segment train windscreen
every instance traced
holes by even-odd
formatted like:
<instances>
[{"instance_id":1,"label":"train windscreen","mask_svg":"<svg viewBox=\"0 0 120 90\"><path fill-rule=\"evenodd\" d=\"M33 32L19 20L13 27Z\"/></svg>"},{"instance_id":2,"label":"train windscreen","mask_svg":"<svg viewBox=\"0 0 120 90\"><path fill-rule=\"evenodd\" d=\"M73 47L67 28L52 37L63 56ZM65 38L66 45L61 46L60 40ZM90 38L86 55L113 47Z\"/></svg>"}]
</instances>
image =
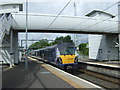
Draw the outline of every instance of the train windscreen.
<instances>
[{"instance_id":1,"label":"train windscreen","mask_svg":"<svg viewBox=\"0 0 120 90\"><path fill-rule=\"evenodd\" d=\"M74 47L65 47L61 49L60 52L61 55L75 55L75 52L76 48Z\"/></svg>"}]
</instances>

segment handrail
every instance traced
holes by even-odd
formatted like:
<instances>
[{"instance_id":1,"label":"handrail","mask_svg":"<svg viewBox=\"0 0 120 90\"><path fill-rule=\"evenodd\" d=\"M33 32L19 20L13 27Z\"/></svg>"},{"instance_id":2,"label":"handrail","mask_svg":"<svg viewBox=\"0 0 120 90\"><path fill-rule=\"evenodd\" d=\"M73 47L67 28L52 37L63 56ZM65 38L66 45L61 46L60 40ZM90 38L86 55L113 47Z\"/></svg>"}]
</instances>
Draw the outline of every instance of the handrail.
<instances>
[{"instance_id":1,"label":"handrail","mask_svg":"<svg viewBox=\"0 0 120 90\"><path fill-rule=\"evenodd\" d=\"M5 16L5 14L3 14L0 18L0 20L3 20Z\"/></svg>"},{"instance_id":2,"label":"handrail","mask_svg":"<svg viewBox=\"0 0 120 90\"><path fill-rule=\"evenodd\" d=\"M5 34L5 33L9 34L10 28L12 24L12 15L10 13L8 17L6 17L5 13L0 19L0 21L2 25L2 32L0 36L1 36L1 39L3 39L3 38Z\"/></svg>"},{"instance_id":3,"label":"handrail","mask_svg":"<svg viewBox=\"0 0 120 90\"><path fill-rule=\"evenodd\" d=\"M12 15L11 13L8 17L8 20L11 19Z\"/></svg>"},{"instance_id":4,"label":"handrail","mask_svg":"<svg viewBox=\"0 0 120 90\"><path fill-rule=\"evenodd\" d=\"M5 29L7 29L11 26L11 22L10 24L11 20L11 13L6 19L6 17L2 20L2 24ZM3 31L4 33L4 28ZM7 31L8 31L9 30L7 30Z\"/></svg>"}]
</instances>

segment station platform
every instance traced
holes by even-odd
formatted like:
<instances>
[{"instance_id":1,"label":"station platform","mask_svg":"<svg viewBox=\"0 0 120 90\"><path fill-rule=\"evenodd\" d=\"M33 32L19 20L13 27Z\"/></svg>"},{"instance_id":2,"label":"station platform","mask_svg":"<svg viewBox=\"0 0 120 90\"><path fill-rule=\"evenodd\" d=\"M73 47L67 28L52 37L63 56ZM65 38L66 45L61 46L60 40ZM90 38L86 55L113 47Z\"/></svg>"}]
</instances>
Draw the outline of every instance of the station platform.
<instances>
[{"instance_id":1,"label":"station platform","mask_svg":"<svg viewBox=\"0 0 120 90\"><path fill-rule=\"evenodd\" d=\"M18 65L15 66L15 67L5 70L3 70L2 81L2 87L3 89L10 88L67 88L71 89L82 88L88 88L86 89L92 88L96 88L101 89L103 88L92 83L77 77L63 71L50 65L46 64L41 61L39 61L35 59L29 57L28 64L28 69L29 70L25 71L25 64L23 62Z\"/></svg>"},{"instance_id":2,"label":"station platform","mask_svg":"<svg viewBox=\"0 0 120 90\"><path fill-rule=\"evenodd\" d=\"M88 60L78 60L78 62L83 62L89 64L98 65L105 66L113 68L120 68L120 61L100 61Z\"/></svg>"}]
</instances>

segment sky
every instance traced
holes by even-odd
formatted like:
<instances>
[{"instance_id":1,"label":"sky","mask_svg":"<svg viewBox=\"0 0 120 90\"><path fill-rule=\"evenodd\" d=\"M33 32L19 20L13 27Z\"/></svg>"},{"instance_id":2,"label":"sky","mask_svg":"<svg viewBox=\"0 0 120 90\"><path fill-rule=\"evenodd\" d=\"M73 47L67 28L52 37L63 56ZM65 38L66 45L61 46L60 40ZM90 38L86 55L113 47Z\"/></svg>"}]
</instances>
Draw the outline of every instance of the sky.
<instances>
[{"instance_id":1,"label":"sky","mask_svg":"<svg viewBox=\"0 0 120 90\"><path fill-rule=\"evenodd\" d=\"M85 14L86 14L94 9L99 9L103 10L108 9L105 11L112 13L113 15L117 15L118 11L117 6L117 4L111 7L110 6L116 3L118 0L72 0L72 1L65 9L61 14L62 15L67 15L74 16L75 14L74 1L76 2L76 15L79 16L85 16ZM48 14L53 14L57 15L67 3L70 0L28 0L29 2L28 6L29 4L28 12L31 13ZM70 35L72 38L72 40L75 40L74 35L75 34L61 33L29 33L28 35L28 39L45 39L52 40L50 39L54 40L56 37ZM81 43L89 42L88 41L88 35L86 34L79 34L75 35L77 36L77 45ZM3 1L8 1L13 2L13 1L17 2L21 1L19 2L24 2L24 11L22 12L25 12L25 3L24 1L26 0L5 0ZM19 33L19 42L21 39L25 39L25 34L23 33ZM28 46L29 45L33 43L35 42L28 42Z\"/></svg>"}]
</instances>

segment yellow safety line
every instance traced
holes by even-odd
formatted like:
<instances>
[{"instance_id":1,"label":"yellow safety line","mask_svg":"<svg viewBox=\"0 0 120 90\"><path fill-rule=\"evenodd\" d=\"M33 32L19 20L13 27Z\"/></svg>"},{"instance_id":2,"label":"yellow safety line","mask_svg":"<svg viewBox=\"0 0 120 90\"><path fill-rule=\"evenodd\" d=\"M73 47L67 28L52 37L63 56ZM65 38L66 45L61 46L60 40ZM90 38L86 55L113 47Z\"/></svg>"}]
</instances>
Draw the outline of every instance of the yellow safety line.
<instances>
[{"instance_id":1,"label":"yellow safety line","mask_svg":"<svg viewBox=\"0 0 120 90\"><path fill-rule=\"evenodd\" d=\"M54 74L59 77L63 80L70 84L71 85L76 88L85 88L81 86L72 80L66 77L65 77L59 73L57 72L53 69L45 65L42 65L42 66Z\"/></svg>"},{"instance_id":2,"label":"yellow safety line","mask_svg":"<svg viewBox=\"0 0 120 90\"><path fill-rule=\"evenodd\" d=\"M40 66L42 66L48 70L52 73L59 77L60 78L68 83L74 87L79 89L80 88L84 88L85 90L85 87L83 87L78 84L72 80L66 77L65 77L59 73L57 72L53 69L49 67L44 64L42 65ZM28 58L34 61L38 61L32 58Z\"/></svg>"}]
</instances>

